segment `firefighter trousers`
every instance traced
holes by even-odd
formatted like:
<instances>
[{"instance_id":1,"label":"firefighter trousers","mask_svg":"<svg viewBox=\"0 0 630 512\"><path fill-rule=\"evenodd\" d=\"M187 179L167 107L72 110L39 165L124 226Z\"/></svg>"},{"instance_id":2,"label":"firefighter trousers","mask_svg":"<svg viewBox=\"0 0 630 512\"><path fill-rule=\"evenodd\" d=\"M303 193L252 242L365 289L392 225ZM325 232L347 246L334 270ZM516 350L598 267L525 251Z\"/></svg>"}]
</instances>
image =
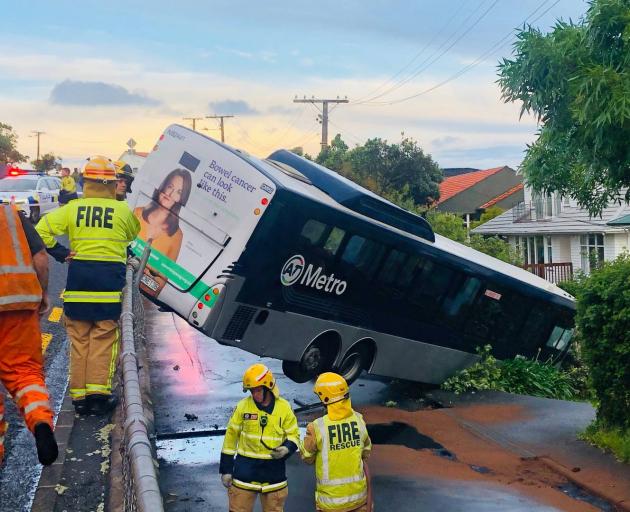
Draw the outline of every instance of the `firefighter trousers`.
<instances>
[{"instance_id":1,"label":"firefighter trousers","mask_svg":"<svg viewBox=\"0 0 630 512\"><path fill-rule=\"evenodd\" d=\"M116 361L118 353L119 337L118 324L116 320L108 320L90 321L73 319L66 317L65 322L67 333L71 343L70 372L70 395L73 401L82 400L91 395L99 395L110 396L112 391L112 383L116 367Z\"/></svg>"},{"instance_id":2,"label":"firefighter trousers","mask_svg":"<svg viewBox=\"0 0 630 512\"><path fill-rule=\"evenodd\" d=\"M233 485L228 488L229 508L229 512L253 512L255 503L259 495L263 512L283 512L285 502L288 496L288 487L275 491L267 493L262 493L238 488Z\"/></svg>"},{"instance_id":3,"label":"firefighter trousers","mask_svg":"<svg viewBox=\"0 0 630 512\"><path fill-rule=\"evenodd\" d=\"M53 427L53 413L49 401L49 396L44 377L41 335L38 312L32 310L0 312L0 379L15 401L29 430L33 433L36 425L43 422ZM4 394L0 392L0 463L4 456L4 438L8 425L4 419Z\"/></svg>"}]
</instances>

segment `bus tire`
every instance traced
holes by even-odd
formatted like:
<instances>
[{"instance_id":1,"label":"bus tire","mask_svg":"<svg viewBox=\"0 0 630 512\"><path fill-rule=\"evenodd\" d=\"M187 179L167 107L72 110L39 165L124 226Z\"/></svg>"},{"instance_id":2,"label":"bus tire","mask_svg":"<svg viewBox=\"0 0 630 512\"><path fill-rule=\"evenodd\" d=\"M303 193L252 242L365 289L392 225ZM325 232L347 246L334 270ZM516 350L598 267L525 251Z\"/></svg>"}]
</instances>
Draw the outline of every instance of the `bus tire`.
<instances>
[{"instance_id":1,"label":"bus tire","mask_svg":"<svg viewBox=\"0 0 630 512\"><path fill-rule=\"evenodd\" d=\"M303 370L301 366L300 362L290 361L282 361L282 368L284 375L293 381L297 383L304 383L311 379L311 375Z\"/></svg>"},{"instance_id":2,"label":"bus tire","mask_svg":"<svg viewBox=\"0 0 630 512\"><path fill-rule=\"evenodd\" d=\"M304 383L315 378L320 374L330 370L338 352L339 344L335 336L332 332L319 337L306 348L299 362L283 361L283 373L292 380L298 383Z\"/></svg>"},{"instance_id":3,"label":"bus tire","mask_svg":"<svg viewBox=\"0 0 630 512\"><path fill-rule=\"evenodd\" d=\"M363 371L368 369L371 364L372 356L372 351L366 343L362 343L354 346L345 354L343 359L336 370L346 380L349 385L359 378Z\"/></svg>"}]
</instances>

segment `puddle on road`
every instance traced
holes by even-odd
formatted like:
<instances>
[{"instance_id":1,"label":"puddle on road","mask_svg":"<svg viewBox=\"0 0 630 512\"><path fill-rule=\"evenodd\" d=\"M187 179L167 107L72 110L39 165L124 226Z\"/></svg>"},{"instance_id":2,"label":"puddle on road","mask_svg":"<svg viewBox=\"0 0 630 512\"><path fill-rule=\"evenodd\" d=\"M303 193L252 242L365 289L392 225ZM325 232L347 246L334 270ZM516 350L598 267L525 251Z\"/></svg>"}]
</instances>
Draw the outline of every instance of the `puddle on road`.
<instances>
[{"instance_id":1,"label":"puddle on road","mask_svg":"<svg viewBox=\"0 0 630 512\"><path fill-rule=\"evenodd\" d=\"M603 512L615 512L616 508L606 501L596 496L590 494L582 488L570 482L568 482L556 488L568 496L576 500L585 502Z\"/></svg>"}]
</instances>

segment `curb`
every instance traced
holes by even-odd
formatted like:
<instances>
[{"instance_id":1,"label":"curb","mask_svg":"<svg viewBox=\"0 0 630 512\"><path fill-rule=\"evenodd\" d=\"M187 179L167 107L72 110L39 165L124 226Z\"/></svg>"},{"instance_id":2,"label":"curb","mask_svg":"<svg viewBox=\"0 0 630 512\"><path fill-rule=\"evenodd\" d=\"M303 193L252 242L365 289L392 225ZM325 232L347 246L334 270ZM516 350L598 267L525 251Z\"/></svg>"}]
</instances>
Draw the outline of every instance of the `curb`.
<instances>
[{"instance_id":1,"label":"curb","mask_svg":"<svg viewBox=\"0 0 630 512\"><path fill-rule=\"evenodd\" d=\"M619 502L600 489L593 486L588 482L581 478L577 478L575 472L546 456L535 457L554 471L560 474L571 482L585 489L590 493L612 504L617 510L625 512L630 512L630 502L626 500Z\"/></svg>"},{"instance_id":2,"label":"curb","mask_svg":"<svg viewBox=\"0 0 630 512\"><path fill-rule=\"evenodd\" d=\"M48 512L53 511L58 495L56 491L56 487L61 478L67 453L66 452L67 445L74 425L75 413L70 396L65 396L60 409L54 431L59 450L59 456L56 462L49 466L43 467L32 505L31 512Z\"/></svg>"}]
</instances>

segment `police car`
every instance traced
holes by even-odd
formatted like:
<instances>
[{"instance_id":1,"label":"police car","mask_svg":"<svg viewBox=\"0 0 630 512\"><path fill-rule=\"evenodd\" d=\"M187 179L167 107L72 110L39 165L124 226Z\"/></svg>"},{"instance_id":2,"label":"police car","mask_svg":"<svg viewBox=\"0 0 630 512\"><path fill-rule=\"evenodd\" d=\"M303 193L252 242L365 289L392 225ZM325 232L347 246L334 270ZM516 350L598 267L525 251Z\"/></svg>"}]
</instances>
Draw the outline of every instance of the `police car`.
<instances>
[{"instance_id":1,"label":"police car","mask_svg":"<svg viewBox=\"0 0 630 512\"><path fill-rule=\"evenodd\" d=\"M38 222L42 215L58 207L58 199L61 183L58 178L38 173L20 170L13 168L8 170L7 177L0 179L0 200L1 204L13 203L20 209L25 212L26 216L34 223Z\"/></svg>"}]
</instances>

